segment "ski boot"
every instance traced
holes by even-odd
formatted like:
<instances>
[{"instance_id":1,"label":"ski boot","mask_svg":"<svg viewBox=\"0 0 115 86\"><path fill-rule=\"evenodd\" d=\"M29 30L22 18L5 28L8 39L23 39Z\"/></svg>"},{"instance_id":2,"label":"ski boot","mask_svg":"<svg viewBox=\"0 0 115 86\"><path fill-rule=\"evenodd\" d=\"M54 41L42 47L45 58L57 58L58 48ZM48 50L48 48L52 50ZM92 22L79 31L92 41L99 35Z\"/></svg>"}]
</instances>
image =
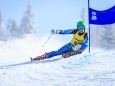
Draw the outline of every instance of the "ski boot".
<instances>
[{"instance_id":1,"label":"ski boot","mask_svg":"<svg viewBox=\"0 0 115 86\"><path fill-rule=\"evenodd\" d=\"M71 51L69 52L64 53L63 52L62 57L67 58L76 54L76 51Z\"/></svg>"},{"instance_id":2,"label":"ski boot","mask_svg":"<svg viewBox=\"0 0 115 86\"><path fill-rule=\"evenodd\" d=\"M43 54L45 55L38 56L34 58L31 58L30 56L31 61L38 61L43 60L48 58L47 53Z\"/></svg>"}]
</instances>

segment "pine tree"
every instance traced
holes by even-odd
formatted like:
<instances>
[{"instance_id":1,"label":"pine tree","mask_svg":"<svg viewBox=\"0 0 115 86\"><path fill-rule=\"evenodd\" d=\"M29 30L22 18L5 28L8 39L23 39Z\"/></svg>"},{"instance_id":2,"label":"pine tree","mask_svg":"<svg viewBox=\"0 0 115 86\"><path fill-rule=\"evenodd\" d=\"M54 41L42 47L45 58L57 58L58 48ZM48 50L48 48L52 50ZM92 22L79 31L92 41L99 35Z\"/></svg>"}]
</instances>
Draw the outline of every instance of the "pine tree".
<instances>
[{"instance_id":1,"label":"pine tree","mask_svg":"<svg viewBox=\"0 0 115 86\"><path fill-rule=\"evenodd\" d=\"M86 18L85 20L86 15L85 8L83 8L81 12L81 16L80 14L82 21L83 19L86 23Z\"/></svg>"},{"instance_id":2,"label":"pine tree","mask_svg":"<svg viewBox=\"0 0 115 86\"><path fill-rule=\"evenodd\" d=\"M15 38L18 36L18 28L15 20L13 19L9 19L7 25L7 35L10 39Z\"/></svg>"},{"instance_id":3,"label":"pine tree","mask_svg":"<svg viewBox=\"0 0 115 86\"><path fill-rule=\"evenodd\" d=\"M35 33L35 27L34 16L32 12L32 9L30 4L28 4L27 9L24 13L20 26L20 31L21 35L28 34Z\"/></svg>"},{"instance_id":4,"label":"pine tree","mask_svg":"<svg viewBox=\"0 0 115 86\"><path fill-rule=\"evenodd\" d=\"M101 44L101 48L102 47L105 49L114 49L115 45L115 33L114 35L115 30L114 27L115 29L115 24L111 25L107 25L103 26L104 30L101 40L102 40L100 44Z\"/></svg>"},{"instance_id":5,"label":"pine tree","mask_svg":"<svg viewBox=\"0 0 115 86\"><path fill-rule=\"evenodd\" d=\"M2 12L0 10L0 40L5 41L6 39L5 38L5 34L2 22L3 20L2 16Z\"/></svg>"}]
</instances>

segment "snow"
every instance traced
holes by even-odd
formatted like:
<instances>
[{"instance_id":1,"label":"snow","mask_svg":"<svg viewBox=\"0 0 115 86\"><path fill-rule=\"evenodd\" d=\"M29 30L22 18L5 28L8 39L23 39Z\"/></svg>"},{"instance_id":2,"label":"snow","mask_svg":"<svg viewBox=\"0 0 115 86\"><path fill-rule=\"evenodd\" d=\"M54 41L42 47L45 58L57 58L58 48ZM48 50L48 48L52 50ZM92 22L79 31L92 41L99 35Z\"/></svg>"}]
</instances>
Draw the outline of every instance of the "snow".
<instances>
[{"instance_id":1,"label":"snow","mask_svg":"<svg viewBox=\"0 0 115 86\"><path fill-rule=\"evenodd\" d=\"M45 60L38 62L30 62L29 56L30 58L30 56L35 57L35 56L43 54L45 52L51 51L52 50L56 50L65 44L61 41L57 39L51 38L43 48L42 45L45 41L48 36L41 37L37 37L34 35L29 35L22 39L11 40L5 43L1 42L0 43L0 86L115 86L115 50L105 51L106 50L96 49L92 49L92 51L89 55L88 50L79 55L76 55L69 58L61 58L61 56L57 56L50 59ZM56 42L56 46L55 44Z\"/></svg>"}]
</instances>

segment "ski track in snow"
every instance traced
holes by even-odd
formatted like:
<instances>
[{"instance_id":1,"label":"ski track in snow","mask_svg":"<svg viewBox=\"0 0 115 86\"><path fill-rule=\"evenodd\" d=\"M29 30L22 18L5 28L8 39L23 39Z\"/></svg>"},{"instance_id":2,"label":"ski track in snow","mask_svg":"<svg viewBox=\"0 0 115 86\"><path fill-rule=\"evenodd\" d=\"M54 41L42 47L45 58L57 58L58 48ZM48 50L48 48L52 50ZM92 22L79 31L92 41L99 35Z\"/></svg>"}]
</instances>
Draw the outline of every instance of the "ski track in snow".
<instances>
[{"instance_id":1,"label":"ski track in snow","mask_svg":"<svg viewBox=\"0 0 115 86\"><path fill-rule=\"evenodd\" d=\"M11 55L8 59L8 57L7 55L3 58L0 58L0 86L115 86L115 50L107 51L102 50L98 50L88 54L89 53L85 53L78 55L73 56L69 58L61 58L61 56L57 56L50 59L45 60L38 62L30 62L30 59L28 58L24 58L22 59L21 57L15 58L14 57L17 57L14 55L12 56L15 56L12 58L11 58L12 54L12 52L11 51L9 55ZM9 52L10 48L9 49L5 48L6 49L0 49L1 51L5 50ZM30 40L27 40L27 43L29 43ZM18 54L19 55L21 53L17 53L16 51L16 55ZM36 44L31 44L33 45L37 45L37 41ZM3 55L1 54L0 53L1 57L3 57ZM7 59L7 61L4 61L4 59ZM30 49L34 46L30 47L29 45ZM14 49L15 52L15 48L12 49L12 50ZM24 41L25 42L21 44L23 44L26 42ZM20 47L21 46L17 47L20 48ZM25 49L27 47L26 45ZM19 40L18 43L20 42ZM7 52L2 52L5 53ZM28 54L27 52L26 54ZM25 50L26 52L26 49ZM24 54L25 56L25 53Z\"/></svg>"},{"instance_id":2,"label":"ski track in snow","mask_svg":"<svg viewBox=\"0 0 115 86\"><path fill-rule=\"evenodd\" d=\"M4 65L0 66L0 86L114 86L115 84L115 71L114 66L115 68L114 62L112 58L114 58L113 52L113 54L109 53L105 54L101 54L100 52L96 53L93 53L88 55L84 55L74 56L70 58L64 59L59 58L59 55L56 59L55 57L51 59L40 61L42 62L30 62L30 61L19 63L13 63L8 65ZM105 63L105 61L108 61L108 63ZM112 55L110 56L109 54L110 54Z\"/></svg>"}]
</instances>

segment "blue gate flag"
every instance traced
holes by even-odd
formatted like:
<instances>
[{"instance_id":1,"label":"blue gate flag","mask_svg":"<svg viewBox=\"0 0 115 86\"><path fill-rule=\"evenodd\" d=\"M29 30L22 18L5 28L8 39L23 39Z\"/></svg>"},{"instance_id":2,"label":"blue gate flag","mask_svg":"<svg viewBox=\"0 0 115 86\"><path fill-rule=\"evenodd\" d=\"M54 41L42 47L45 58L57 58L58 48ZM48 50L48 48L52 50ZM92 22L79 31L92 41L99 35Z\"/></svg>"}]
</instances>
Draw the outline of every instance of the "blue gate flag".
<instances>
[{"instance_id":1,"label":"blue gate flag","mask_svg":"<svg viewBox=\"0 0 115 86\"><path fill-rule=\"evenodd\" d=\"M107 24L111 24L115 23L115 6L114 6L109 9L101 11L92 9L93 8L89 8L89 23L92 24L103 25Z\"/></svg>"}]
</instances>

